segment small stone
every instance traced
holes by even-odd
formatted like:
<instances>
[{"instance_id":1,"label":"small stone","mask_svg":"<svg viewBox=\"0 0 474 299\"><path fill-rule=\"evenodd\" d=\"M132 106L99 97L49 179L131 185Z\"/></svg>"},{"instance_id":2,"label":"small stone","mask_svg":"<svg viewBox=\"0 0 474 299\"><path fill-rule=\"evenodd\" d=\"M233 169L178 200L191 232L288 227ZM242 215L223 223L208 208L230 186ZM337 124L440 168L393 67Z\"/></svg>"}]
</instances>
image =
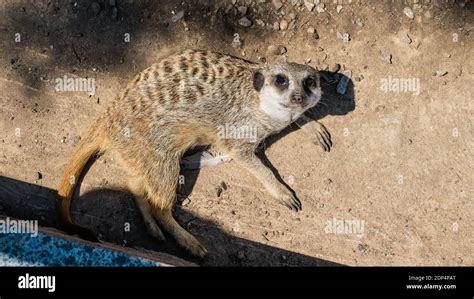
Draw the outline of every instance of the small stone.
<instances>
[{"instance_id":1,"label":"small stone","mask_svg":"<svg viewBox=\"0 0 474 299\"><path fill-rule=\"evenodd\" d=\"M424 17L427 19L432 19L433 17L433 16L432 12L428 10L428 12L427 10L424 14Z\"/></svg>"},{"instance_id":2,"label":"small stone","mask_svg":"<svg viewBox=\"0 0 474 299\"><path fill-rule=\"evenodd\" d=\"M36 172L35 179L36 180L41 180L43 177L42 173L40 172Z\"/></svg>"},{"instance_id":3,"label":"small stone","mask_svg":"<svg viewBox=\"0 0 474 299\"><path fill-rule=\"evenodd\" d=\"M263 21L264 20L258 19L256 20L256 24L262 27L266 26L265 25L265 22Z\"/></svg>"},{"instance_id":4,"label":"small stone","mask_svg":"<svg viewBox=\"0 0 474 299\"><path fill-rule=\"evenodd\" d=\"M91 9L95 14L99 14L101 9L100 4L96 2L93 2L91 5Z\"/></svg>"},{"instance_id":5,"label":"small stone","mask_svg":"<svg viewBox=\"0 0 474 299\"><path fill-rule=\"evenodd\" d=\"M392 55L389 53L381 53L379 56L379 58L383 61L387 63L392 64Z\"/></svg>"},{"instance_id":6,"label":"small stone","mask_svg":"<svg viewBox=\"0 0 474 299\"><path fill-rule=\"evenodd\" d=\"M301 4L301 0L291 0L291 4L292 6L296 6Z\"/></svg>"},{"instance_id":7,"label":"small stone","mask_svg":"<svg viewBox=\"0 0 474 299\"><path fill-rule=\"evenodd\" d=\"M276 46L274 45L270 45L268 48L268 52L273 55L282 55L286 53L287 51L287 50L284 46L280 45Z\"/></svg>"},{"instance_id":8,"label":"small stone","mask_svg":"<svg viewBox=\"0 0 474 299\"><path fill-rule=\"evenodd\" d=\"M250 27L252 25L252 21L246 17L242 17L238 22L240 26L245 27Z\"/></svg>"},{"instance_id":9,"label":"small stone","mask_svg":"<svg viewBox=\"0 0 474 299\"><path fill-rule=\"evenodd\" d=\"M359 244L358 246L358 250L363 253L365 253L369 250L369 246L366 244Z\"/></svg>"},{"instance_id":10,"label":"small stone","mask_svg":"<svg viewBox=\"0 0 474 299\"><path fill-rule=\"evenodd\" d=\"M412 40L407 33L403 33L400 38L400 41L406 44L410 44L412 41Z\"/></svg>"},{"instance_id":11,"label":"small stone","mask_svg":"<svg viewBox=\"0 0 474 299\"><path fill-rule=\"evenodd\" d=\"M314 34L315 32L315 28L313 27L309 27L307 30L308 33L310 34Z\"/></svg>"},{"instance_id":12,"label":"small stone","mask_svg":"<svg viewBox=\"0 0 474 299\"><path fill-rule=\"evenodd\" d=\"M336 9L337 13L340 13L343 8L343 6L341 5L337 5Z\"/></svg>"},{"instance_id":13,"label":"small stone","mask_svg":"<svg viewBox=\"0 0 474 299\"><path fill-rule=\"evenodd\" d=\"M182 10L173 15L172 19L171 17L172 22L176 23L177 22L181 20L184 16L184 10Z\"/></svg>"},{"instance_id":14,"label":"small stone","mask_svg":"<svg viewBox=\"0 0 474 299\"><path fill-rule=\"evenodd\" d=\"M337 32L337 38L342 40L342 41L346 43L350 41L351 39L350 35L348 33L344 32Z\"/></svg>"},{"instance_id":15,"label":"small stone","mask_svg":"<svg viewBox=\"0 0 474 299\"><path fill-rule=\"evenodd\" d=\"M304 0L304 3L306 7L308 10L308 11L312 12L315 6L315 4L314 3L309 1L310 0Z\"/></svg>"},{"instance_id":16,"label":"small stone","mask_svg":"<svg viewBox=\"0 0 474 299\"><path fill-rule=\"evenodd\" d=\"M283 5L282 1L280 0L272 0L272 2L276 10L282 9L281 8Z\"/></svg>"},{"instance_id":17,"label":"small stone","mask_svg":"<svg viewBox=\"0 0 474 299\"><path fill-rule=\"evenodd\" d=\"M364 26L364 24L360 18L358 18L357 20L356 18L355 24L356 22L357 26L362 27Z\"/></svg>"},{"instance_id":18,"label":"small stone","mask_svg":"<svg viewBox=\"0 0 474 299\"><path fill-rule=\"evenodd\" d=\"M287 51L286 47L285 47L281 45L280 44L277 48L276 53L278 55L282 55L286 53Z\"/></svg>"},{"instance_id":19,"label":"small stone","mask_svg":"<svg viewBox=\"0 0 474 299\"><path fill-rule=\"evenodd\" d=\"M404 14L411 19L415 18L414 17L414 14L411 8L407 7L406 6L403 10Z\"/></svg>"},{"instance_id":20,"label":"small stone","mask_svg":"<svg viewBox=\"0 0 474 299\"><path fill-rule=\"evenodd\" d=\"M239 6L238 9L239 13L243 16L245 16L246 15L248 11L248 7L246 6Z\"/></svg>"},{"instance_id":21,"label":"small stone","mask_svg":"<svg viewBox=\"0 0 474 299\"><path fill-rule=\"evenodd\" d=\"M331 72L335 72L334 73L339 71L341 69L341 65L337 63L334 63L336 64L332 64L329 68L329 71Z\"/></svg>"},{"instance_id":22,"label":"small stone","mask_svg":"<svg viewBox=\"0 0 474 299\"><path fill-rule=\"evenodd\" d=\"M440 77L445 76L448 72L445 70L437 70L435 74L436 76Z\"/></svg>"},{"instance_id":23,"label":"small stone","mask_svg":"<svg viewBox=\"0 0 474 299\"><path fill-rule=\"evenodd\" d=\"M186 198L182 201L181 206L185 206L189 204L191 202L189 198Z\"/></svg>"},{"instance_id":24,"label":"small stone","mask_svg":"<svg viewBox=\"0 0 474 299\"><path fill-rule=\"evenodd\" d=\"M279 22L274 22L273 25L273 30L278 31L280 28Z\"/></svg>"},{"instance_id":25,"label":"small stone","mask_svg":"<svg viewBox=\"0 0 474 299\"><path fill-rule=\"evenodd\" d=\"M295 27L296 22L297 21L293 20L289 23L288 28L288 30L293 30Z\"/></svg>"},{"instance_id":26,"label":"small stone","mask_svg":"<svg viewBox=\"0 0 474 299\"><path fill-rule=\"evenodd\" d=\"M325 4L323 3L321 3L316 6L316 10L318 13L322 13L325 12Z\"/></svg>"},{"instance_id":27,"label":"small stone","mask_svg":"<svg viewBox=\"0 0 474 299\"><path fill-rule=\"evenodd\" d=\"M245 258L245 252L243 251L238 251L237 254L237 258L240 260L244 260Z\"/></svg>"},{"instance_id":28,"label":"small stone","mask_svg":"<svg viewBox=\"0 0 474 299\"><path fill-rule=\"evenodd\" d=\"M290 20L295 20L296 18L296 17L295 13L290 13L288 16Z\"/></svg>"},{"instance_id":29,"label":"small stone","mask_svg":"<svg viewBox=\"0 0 474 299\"><path fill-rule=\"evenodd\" d=\"M279 26L280 30L286 30L288 27L288 21L284 19L283 18L280 22Z\"/></svg>"}]
</instances>

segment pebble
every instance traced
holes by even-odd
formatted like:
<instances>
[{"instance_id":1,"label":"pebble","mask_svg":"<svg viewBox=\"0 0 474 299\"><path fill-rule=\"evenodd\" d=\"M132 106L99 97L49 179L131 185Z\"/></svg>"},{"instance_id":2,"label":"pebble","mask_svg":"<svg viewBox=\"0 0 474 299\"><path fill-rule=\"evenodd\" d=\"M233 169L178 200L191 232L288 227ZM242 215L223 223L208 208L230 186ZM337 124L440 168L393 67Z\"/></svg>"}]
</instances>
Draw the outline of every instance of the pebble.
<instances>
[{"instance_id":1,"label":"pebble","mask_svg":"<svg viewBox=\"0 0 474 299\"><path fill-rule=\"evenodd\" d=\"M286 53L287 51L286 47L285 47L281 45L276 46L272 45L271 44L268 48L268 52L274 55L282 55Z\"/></svg>"},{"instance_id":2,"label":"pebble","mask_svg":"<svg viewBox=\"0 0 474 299\"><path fill-rule=\"evenodd\" d=\"M404 14L411 19L415 18L414 17L414 14L412 10L410 9L412 8L406 7L403 10Z\"/></svg>"},{"instance_id":3,"label":"pebble","mask_svg":"<svg viewBox=\"0 0 474 299\"><path fill-rule=\"evenodd\" d=\"M288 30L293 30L295 27L296 22L297 21L293 20L289 23Z\"/></svg>"},{"instance_id":4,"label":"pebble","mask_svg":"<svg viewBox=\"0 0 474 299\"><path fill-rule=\"evenodd\" d=\"M322 13L325 12L325 4L323 3L321 3L316 6L316 10L318 13Z\"/></svg>"},{"instance_id":5,"label":"pebble","mask_svg":"<svg viewBox=\"0 0 474 299\"><path fill-rule=\"evenodd\" d=\"M99 13L101 9L100 4L96 2L93 2L91 5L91 9L95 14L99 14Z\"/></svg>"},{"instance_id":6,"label":"pebble","mask_svg":"<svg viewBox=\"0 0 474 299\"><path fill-rule=\"evenodd\" d=\"M43 176L41 172L36 172L35 180L40 180L44 177Z\"/></svg>"},{"instance_id":7,"label":"pebble","mask_svg":"<svg viewBox=\"0 0 474 299\"><path fill-rule=\"evenodd\" d=\"M272 2L276 10L279 10L283 5L283 4L281 0L272 0Z\"/></svg>"},{"instance_id":8,"label":"pebble","mask_svg":"<svg viewBox=\"0 0 474 299\"><path fill-rule=\"evenodd\" d=\"M284 30L288 29L288 21L284 19L283 18L280 22L279 27L280 30Z\"/></svg>"},{"instance_id":9,"label":"pebble","mask_svg":"<svg viewBox=\"0 0 474 299\"><path fill-rule=\"evenodd\" d=\"M308 10L308 11L312 12L315 6L316 5L308 0L304 0L304 3L306 7Z\"/></svg>"},{"instance_id":10,"label":"pebble","mask_svg":"<svg viewBox=\"0 0 474 299\"><path fill-rule=\"evenodd\" d=\"M448 72L445 70L437 70L435 73L436 76L440 77L445 76Z\"/></svg>"},{"instance_id":11,"label":"pebble","mask_svg":"<svg viewBox=\"0 0 474 299\"><path fill-rule=\"evenodd\" d=\"M389 53L381 53L379 56L379 58L383 61L387 63L392 64L392 55Z\"/></svg>"},{"instance_id":12,"label":"pebble","mask_svg":"<svg viewBox=\"0 0 474 299\"><path fill-rule=\"evenodd\" d=\"M238 9L239 13L243 16L245 16L246 15L248 11L248 7L246 6L239 6Z\"/></svg>"},{"instance_id":13,"label":"pebble","mask_svg":"<svg viewBox=\"0 0 474 299\"><path fill-rule=\"evenodd\" d=\"M365 244L362 243L358 245L358 250L363 253L364 253L368 252L369 248L370 247L366 244Z\"/></svg>"},{"instance_id":14,"label":"pebble","mask_svg":"<svg viewBox=\"0 0 474 299\"><path fill-rule=\"evenodd\" d=\"M279 22L274 22L273 25L273 30L278 31L280 28Z\"/></svg>"},{"instance_id":15,"label":"pebble","mask_svg":"<svg viewBox=\"0 0 474 299\"><path fill-rule=\"evenodd\" d=\"M245 16L240 19L239 19L238 23L243 27L250 27L252 25L252 21L246 17Z\"/></svg>"},{"instance_id":16,"label":"pebble","mask_svg":"<svg viewBox=\"0 0 474 299\"><path fill-rule=\"evenodd\" d=\"M311 36L312 34L312 38L317 39L319 39L319 36L315 28L313 27L309 27L307 30L307 31Z\"/></svg>"},{"instance_id":17,"label":"pebble","mask_svg":"<svg viewBox=\"0 0 474 299\"><path fill-rule=\"evenodd\" d=\"M265 25L265 22L263 21L264 20L258 19L256 20L256 24L262 27L266 26Z\"/></svg>"},{"instance_id":18,"label":"pebble","mask_svg":"<svg viewBox=\"0 0 474 299\"><path fill-rule=\"evenodd\" d=\"M341 5L337 5L336 9L337 13L340 13L343 8L343 6Z\"/></svg>"},{"instance_id":19,"label":"pebble","mask_svg":"<svg viewBox=\"0 0 474 299\"><path fill-rule=\"evenodd\" d=\"M171 17L172 22L176 23L177 22L181 20L184 16L184 10L182 10L173 15L172 19Z\"/></svg>"},{"instance_id":20,"label":"pebble","mask_svg":"<svg viewBox=\"0 0 474 299\"><path fill-rule=\"evenodd\" d=\"M424 17L428 19L432 19L433 17L433 15L431 11L427 11L424 13Z\"/></svg>"},{"instance_id":21,"label":"pebble","mask_svg":"<svg viewBox=\"0 0 474 299\"><path fill-rule=\"evenodd\" d=\"M341 69L341 65L337 63L332 64L329 68L329 71L331 72L335 72L334 73L339 71Z\"/></svg>"},{"instance_id":22,"label":"pebble","mask_svg":"<svg viewBox=\"0 0 474 299\"><path fill-rule=\"evenodd\" d=\"M191 202L189 198L186 198L182 201L181 206L185 206L189 204Z\"/></svg>"},{"instance_id":23,"label":"pebble","mask_svg":"<svg viewBox=\"0 0 474 299\"><path fill-rule=\"evenodd\" d=\"M403 33L400 38L400 41L406 44L410 44L412 41L412 40L407 33Z\"/></svg>"},{"instance_id":24,"label":"pebble","mask_svg":"<svg viewBox=\"0 0 474 299\"><path fill-rule=\"evenodd\" d=\"M348 33L344 32L337 32L337 38L342 40L342 41L347 43L348 42L351 40L350 35Z\"/></svg>"}]
</instances>

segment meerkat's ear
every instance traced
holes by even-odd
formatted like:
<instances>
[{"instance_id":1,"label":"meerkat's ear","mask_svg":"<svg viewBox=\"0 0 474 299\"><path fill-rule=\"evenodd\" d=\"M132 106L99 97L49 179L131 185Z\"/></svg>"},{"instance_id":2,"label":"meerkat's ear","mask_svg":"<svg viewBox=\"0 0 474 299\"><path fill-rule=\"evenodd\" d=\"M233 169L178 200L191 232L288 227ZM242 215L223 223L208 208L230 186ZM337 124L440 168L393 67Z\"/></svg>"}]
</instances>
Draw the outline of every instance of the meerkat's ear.
<instances>
[{"instance_id":1,"label":"meerkat's ear","mask_svg":"<svg viewBox=\"0 0 474 299\"><path fill-rule=\"evenodd\" d=\"M256 91L260 91L264 84L265 77L263 75L261 70L255 70L252 76L253 82L253 86Z\"/></svg>"}]
</instances>

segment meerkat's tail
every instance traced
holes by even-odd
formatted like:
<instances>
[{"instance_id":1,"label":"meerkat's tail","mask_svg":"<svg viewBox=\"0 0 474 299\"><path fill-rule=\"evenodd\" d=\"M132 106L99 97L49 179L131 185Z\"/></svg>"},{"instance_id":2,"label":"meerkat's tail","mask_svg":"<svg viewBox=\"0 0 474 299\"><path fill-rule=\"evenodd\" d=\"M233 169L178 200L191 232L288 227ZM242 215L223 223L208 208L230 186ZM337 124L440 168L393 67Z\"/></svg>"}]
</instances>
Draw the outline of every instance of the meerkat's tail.
<instances>
[{"instance_id":1,"label":"meerkat's tail","mask_svg":"<svg viewBox=\"0 0 474 299\"><path fill-rule=\"evenodd\" d=\"M72 197L84 168L92 156L101 152L102 147L104 142L103 131L100 121L97 121L84 136L79 143L68 165L59 185L58 192L59 203L58 214L61 226L70 234L77 234L83 238L92 241L97 241L95 234L91 231L75 224L73 222L70 209Z\"/></svg>"}]
</instances>

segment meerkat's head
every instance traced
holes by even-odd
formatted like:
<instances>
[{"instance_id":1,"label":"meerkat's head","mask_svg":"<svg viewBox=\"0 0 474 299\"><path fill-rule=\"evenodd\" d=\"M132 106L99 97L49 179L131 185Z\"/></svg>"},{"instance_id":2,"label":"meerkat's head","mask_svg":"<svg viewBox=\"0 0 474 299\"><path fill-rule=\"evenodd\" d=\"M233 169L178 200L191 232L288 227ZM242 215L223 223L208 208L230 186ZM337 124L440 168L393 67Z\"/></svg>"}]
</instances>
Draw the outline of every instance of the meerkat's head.
<instances>
[{"instance_id":1,"label":"meerkat's head","mask_svg":"<svg viewBox=\"0 0 474 299\"><path fill-rule=\"evenodd\" d=\"M321 88L320 75L318 71L310 66L291 63L285 64L271 65L260 68L254 71L253 76L253 86L258 93L260 102L259 104L261 111L272 119L284 122L293 122L308 109L315 106L321 98Z\"/></svg>"}]
</instances>

